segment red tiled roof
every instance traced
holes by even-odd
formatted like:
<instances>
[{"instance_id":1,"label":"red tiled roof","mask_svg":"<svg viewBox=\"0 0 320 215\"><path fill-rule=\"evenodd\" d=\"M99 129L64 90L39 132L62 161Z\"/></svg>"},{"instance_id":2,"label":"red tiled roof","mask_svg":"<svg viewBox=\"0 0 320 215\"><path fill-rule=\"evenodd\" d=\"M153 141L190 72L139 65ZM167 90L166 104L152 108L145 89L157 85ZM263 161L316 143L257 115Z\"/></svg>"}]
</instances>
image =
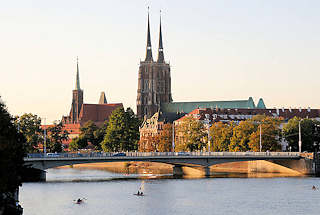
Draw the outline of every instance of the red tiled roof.
<instances>
[{"instance_id":1,"label":"red tiled roof","mask_svg":"<svg viewBox=\"0 0 320 215\"><path fill-rule=\"evenodd\" d=\"M123 108L123 104L121 103L117 103L113 104L83 104L82 107L79 118L80 119L80 123L83 124L86 122L90 120L92 121L98 126L104 122L104 121L108 120L112 112L113 111L118 108Z\"/></svg>"},{"instance_id":2,"label":"red tiled roof","mask_svg":"<svg viewBox=\"0 0 320 215\"><path fill-rule=\"evenodd\" d=\"M213 114L216 114L217 119L216 117L215 121L224 120L231 120L229 121L238 120L243 120L247 118L239 116L243 116L264 115L274 117L281 117L285 120L288 120L294 117L305 118L320 118L320 109L219 109L201 108L197 108L183 117L177 120L182 120L187 117L190 116L194 117L195 119L202 120L206 119L206 114L208 114L209 119L213 121Z\"/></svg>"}]
</instances>

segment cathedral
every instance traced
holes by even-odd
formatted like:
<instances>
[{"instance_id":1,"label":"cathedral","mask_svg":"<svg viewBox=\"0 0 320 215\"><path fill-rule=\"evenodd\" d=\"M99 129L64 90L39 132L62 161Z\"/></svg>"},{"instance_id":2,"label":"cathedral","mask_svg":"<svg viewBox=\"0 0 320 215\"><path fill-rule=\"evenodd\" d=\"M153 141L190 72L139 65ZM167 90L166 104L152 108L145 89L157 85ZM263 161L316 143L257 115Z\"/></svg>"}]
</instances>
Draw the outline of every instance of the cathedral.
<instances>
[{"instance_id":1,"label":"cathedral","mask_svg":"<svg viewBox=\"0 0 320 215\"><path fill-rule=\"evenodd\" d=\"M161 20L161 16L160 18L159 37L158 56L156 61L153 60L151 41L150 30L149 13L148 13L147 36L146 55L145 60L140 62L138 78L137 102L137 115L139 118L150 117L159 110L160 104L164 103L168 103L172 102L171 88L171 84L170 65L165 62L164 55L162 37Z\"/></svg>"},{"instance_id":2,"label":"cathedral","mask_svg":"<svg viewBox=\"0 0 320 215\"><path fill-rule=\"evenodd\" d=\"M146 56L144 61L140 61L138 76L138 83L137 98L136 102L137 106L137 116L140 118L145 120L151 118L155 113L159 113L161 115L166 115L175 116L171 121L175 118L177 119L183 113L188 113L197 108L214 108L231 109L243 108L256 109L254 108L262 109L266 108L263 100L261 97L256 107L252 97L243 100L221 101L209 101L173 102L171 90L171 72L169 63L165 63L162 37L161 16L160 17L159 37L158 54L156 62L153 58L151 41L150 28L149 13L148 11L147 26L147 33Z\"/></svg>"}]
</instances>

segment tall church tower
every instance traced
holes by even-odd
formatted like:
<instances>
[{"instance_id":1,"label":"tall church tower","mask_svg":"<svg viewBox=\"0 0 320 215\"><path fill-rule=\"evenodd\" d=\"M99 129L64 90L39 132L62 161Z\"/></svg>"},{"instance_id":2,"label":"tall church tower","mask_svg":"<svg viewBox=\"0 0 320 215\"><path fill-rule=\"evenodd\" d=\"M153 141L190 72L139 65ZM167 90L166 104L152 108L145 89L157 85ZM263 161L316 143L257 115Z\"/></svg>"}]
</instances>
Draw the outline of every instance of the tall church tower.
<instances>
[{"instance_id":1,"label":"tall church tower","mask_svg":"<svg viewBox=\"0 0 320 215\"><path fill-rule=\"evenodd\" d=\"M152 51L150 31L149 12L148 13L147 37L146 56L145 61L140 61L139 71L138 76L137 105L137 114L139 118L147 117L148 118L158 111L161 103L167 103L172 102L171 88L171 84L170 65L164 61L164 56L162 38L161 19L160 15L159 45L158 52L158 57L157 61L154 61L152 55Z\"/></svg>"},{"instance_id":2,"label":"tall church tower","mask_svg":"<svg viewBox=\"0 0 320 215\"><path fill-rule=\"evenodd\" d=\"M75 89L73 90L72 105L70 113L71 123L78 123L79 121L79 116L83 102L83 90L80 89L79 71L78 58L77 59L77 67L76 80Z\"/></svg>"}]
</instances>

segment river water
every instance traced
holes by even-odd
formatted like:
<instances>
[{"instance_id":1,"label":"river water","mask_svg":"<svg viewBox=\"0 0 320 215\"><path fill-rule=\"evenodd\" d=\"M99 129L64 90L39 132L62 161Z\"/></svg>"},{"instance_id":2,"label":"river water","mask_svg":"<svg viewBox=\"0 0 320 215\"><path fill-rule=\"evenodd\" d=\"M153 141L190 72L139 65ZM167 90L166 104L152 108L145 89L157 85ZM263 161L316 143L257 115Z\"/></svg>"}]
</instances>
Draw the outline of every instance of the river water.
<instances>
[{"instance_id":1,"label":"river water","mask_svg":"<svg viewBox=\"0 0 320 215\"><path fill-rule=\"evenodd\" d=\"M158 178L154 176L142 179L135 175L126 175L116 174L104 171L94 170L66 169L49 169L47 175L47 182L37 183L24 183L20 190L20 203L24 209L24 215L104 215L108 214L115 215L152 215L181 214L185 215L204 214L257 214L261 215L280 214L302 214L311 215L320 213L320 191L310 189L314 185L320 188L320 179L313 177L250 177L243 176L229 177L223 175L211 178L185 179L177 179L166 177ZM137 196L133 195L139 188L143 184L145 196ZM82 204L74 204L74 200L81 197L88 199Z\"/></svg>"}]
</instances>

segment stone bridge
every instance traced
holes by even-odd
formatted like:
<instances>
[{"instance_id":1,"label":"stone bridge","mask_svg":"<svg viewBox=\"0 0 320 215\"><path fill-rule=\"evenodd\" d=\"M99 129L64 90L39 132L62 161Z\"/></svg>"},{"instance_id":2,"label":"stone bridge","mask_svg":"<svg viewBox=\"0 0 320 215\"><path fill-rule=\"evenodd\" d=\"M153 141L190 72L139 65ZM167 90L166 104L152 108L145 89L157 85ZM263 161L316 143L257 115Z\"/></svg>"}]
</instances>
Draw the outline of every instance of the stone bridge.
<instances>
[{"instance_id":1,"label":"stone bridge","mask_svg":"<svg viewBox=\"0 0 320 215\"><path fill-rule=\"evenodd\" d=\"M210 176L210 166L217 164L244 161L256 161L260 160L272 162L273 163L293 170L303 174L313 174L313 161L297 152L138 152L108 153L94 152L92 153L63 153L59 154L49 153L45 155L41 154L29 154L28 157L24 158L26 164L36 169L43 170L42 180L45 179L45 174L44 170L51 168L68 165L90 163L113 162L126 162L135 161L164 163L173 165L173 175L182 175L183 173L182 167L187 167L196 168L202 170L204 176Z\"/></svg>"}]
</instances>

